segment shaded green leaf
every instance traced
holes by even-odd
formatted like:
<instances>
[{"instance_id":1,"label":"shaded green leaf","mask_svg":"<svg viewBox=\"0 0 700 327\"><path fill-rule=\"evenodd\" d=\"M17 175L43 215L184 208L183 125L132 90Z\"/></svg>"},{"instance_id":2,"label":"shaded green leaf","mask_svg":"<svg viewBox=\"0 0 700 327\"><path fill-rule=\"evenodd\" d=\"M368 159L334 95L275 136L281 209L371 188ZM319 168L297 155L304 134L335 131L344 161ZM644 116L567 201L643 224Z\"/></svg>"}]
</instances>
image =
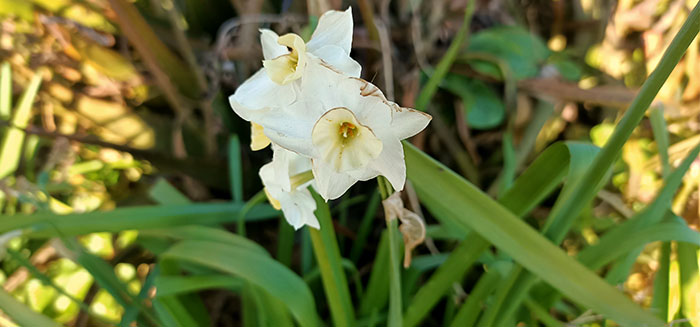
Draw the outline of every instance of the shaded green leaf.
<instances>
[{"instance_id":1,"label":"shaded green leaf","mask_svg":"<svg viewBox=\"0 0 700 327\"><path fill-rule=\"evenodd\" d=\"M456 95L461 97L464 105L466 123L471 127L477 129L487 129L492 128L500 124L503 120L505 116L505 107L500 97L487 85L482 81L455 74L448 74L443 81L443 87Z\"/></svg>"},{"instance_id":2,"label":"shaded green leaf","mask_svg":"<svg viewBox=\"0 0 700 327\"><path fill-rule=\"evenodd\" d=\"M299 324L303 326L316 326L320 324L320 320L316 313L314 299L310 291L302 279L286 267L268 256L255 253L241 248L218 242L193 240L186 240L175 245L162 255L162 259L176 260L196 263L203 266L212 268L238 276L253 284L258 286L266 291L271 295L285 304Z\"/></svg>"}]
</instances>

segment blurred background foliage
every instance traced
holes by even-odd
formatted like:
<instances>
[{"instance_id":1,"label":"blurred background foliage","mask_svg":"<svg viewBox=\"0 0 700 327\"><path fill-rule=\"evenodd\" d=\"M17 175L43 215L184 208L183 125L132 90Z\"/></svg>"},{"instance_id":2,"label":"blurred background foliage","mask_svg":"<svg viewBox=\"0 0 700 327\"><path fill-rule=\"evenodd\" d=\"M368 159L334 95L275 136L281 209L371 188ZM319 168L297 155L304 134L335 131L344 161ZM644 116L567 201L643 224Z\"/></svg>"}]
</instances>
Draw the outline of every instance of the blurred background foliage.
<instances>
[{"instance_id":1,"label":"blurred background foliage","mask_svg":"<svg viewBox=\"0 0 700 327\"><path fill-rule=\"evenodd\" d=\"M58 323L71 326L150 325L256 326L270 321L259 308L274 300L243 279L216 273L225 268L162 259L174 241L214 232L172 226L194 224L224 226L258 243L281 264L297 272L310 287L322 317L328 314L307 231L294 232L260 197L257 169L270 155L248 150L249 126L232 113L226 97L262 64L257 28L264 27L309 36L320 12L352 6L355 19L353 57L363 64L363 77L379 85L388 97L410 108L458 31L467 0L339 1L335 0L0 0L0 134L0 202L4 250L0 274L2 286L13 298ZM477 1L467 46L460 50L427 110L435 117L429 128L410 141L494 197L551 143L564 140L589 141L601 147L697 1L691 0ZM585 210L561 246L573 255L653 201L668 171L658 149L667 149L670 165L676 167L700 141L700 45L697 37L651 106L666 119L669 136L664 142L654 138L652 121L647 119L635 130L614 167L610 183ZM386 260L378 195L374 183L361 183L330 207L340 252L353 299L373 299L360 307L360 325L384 325L386 298L375 294L374 267ZM651 305L653 282L664 252L668 260L671 318L681 309L678 255L658 242L648 244L620 285L633 300L645 306ZM409 296L446 257L458 238L426 212L429 241L417 249L412 267L404 272L404 296ZM700 214L700 162L694 161L673 201L673 211L697 231ZM445 325L478 277L474 271L423 321L424 325ZM559 320L594 326L603 319L562 300L545 312ZM552 207L553 197L534 209L526 221L537 228L542 225ZM117 211L111 216L79 216L70 214L108 211L118 207L133 207L133 211ZM683 314L699 327L697 311L691 310ZM1 315L1 326L15 326L12 317ZM410 187L413 208L419 208Z\"/></svg>"}]
</instances>

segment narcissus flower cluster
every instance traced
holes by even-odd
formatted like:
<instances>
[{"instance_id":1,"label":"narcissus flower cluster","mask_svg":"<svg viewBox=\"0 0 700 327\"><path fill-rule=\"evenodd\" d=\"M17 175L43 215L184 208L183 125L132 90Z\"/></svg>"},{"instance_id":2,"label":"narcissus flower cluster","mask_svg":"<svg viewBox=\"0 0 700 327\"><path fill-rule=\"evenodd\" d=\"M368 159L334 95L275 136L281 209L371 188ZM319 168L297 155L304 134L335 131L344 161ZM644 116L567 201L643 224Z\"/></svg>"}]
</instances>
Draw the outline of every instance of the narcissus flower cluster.
<instances>
[{"instance_id":1,"label":"narcissus flower cluster","mask_svg":"<svg viewBox=\"0 0 700 327\"><path fill-rule=\"evenodd\" d=\"M233 110L241 117L251 123L251 148L258 151L272 144L273 160L261 168L259 173L271 204L276 208L282 210L288 222L297 229L305 225L320 228L314 214L316 203L307 187L312 186L326 201L342 196L356 181L365 181L381 175L385 176L396 190L402 190L407 177L401 140L413 136L425 128L431 119L430 115L408 108L403 108L387 99L376 86L360 78L361 66L350 57L353 26L351 8L345 11L329 11L320 17L317 28L306 44L300 36L291 33L280 36L271 30L261 29L261 41L264 59L262 68L240 86L229 99Z\"/></svg>"}]
</instances>

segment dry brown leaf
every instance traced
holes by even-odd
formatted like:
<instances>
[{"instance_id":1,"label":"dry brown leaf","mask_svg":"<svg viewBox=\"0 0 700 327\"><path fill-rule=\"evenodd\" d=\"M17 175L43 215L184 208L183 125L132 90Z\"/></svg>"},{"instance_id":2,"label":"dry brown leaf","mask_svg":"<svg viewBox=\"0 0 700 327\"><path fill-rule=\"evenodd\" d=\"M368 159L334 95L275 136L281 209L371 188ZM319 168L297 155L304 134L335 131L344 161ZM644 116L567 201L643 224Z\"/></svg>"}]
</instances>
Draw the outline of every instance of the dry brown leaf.
<instances>
[{"instance_id":1,"label":"dry brown leaf","mask_svg":"<svg viewBox=\"0 0 700 327\"><path fill-rule=\"evenodd\" d=\"M409 268L411 261L411 254L412 250L423 242L425 238L426 232L425 224L420 216L404 207L403 202L400 197L400 192L396 192L382 202L384 208L386 221L391 221L398 218L401 222L399 229L403 236L405 253L403 264L404 268Z\"/></svg>"}]
</instances>

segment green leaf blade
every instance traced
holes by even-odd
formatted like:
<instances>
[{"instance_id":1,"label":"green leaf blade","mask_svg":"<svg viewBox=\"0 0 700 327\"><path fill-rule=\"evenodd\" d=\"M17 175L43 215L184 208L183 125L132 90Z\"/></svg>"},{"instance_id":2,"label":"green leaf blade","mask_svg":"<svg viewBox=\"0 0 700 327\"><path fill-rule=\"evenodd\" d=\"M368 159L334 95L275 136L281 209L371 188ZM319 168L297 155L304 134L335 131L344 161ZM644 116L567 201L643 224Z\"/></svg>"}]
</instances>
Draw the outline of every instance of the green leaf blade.
<instances>
[{"instance_id":1,"label":"green leaf blade","mask_svg":"<svg viewBox=\"0 0 700 327\"><path fill-rule=\"evenodd\" d=\"M569 256L507 210L450 170L413 147L406 144L405 152L409 177L427 206L442 206L441 210L450 214L446 219L451 219L459 226L465 229L473 229L499 248L507 253L526 268L556 288L573 300L622 324L641 326L663 326L663 322L634 304L622 294ZM438 195L435 189L441 189Z\"/></svg>"}]
</instances>

